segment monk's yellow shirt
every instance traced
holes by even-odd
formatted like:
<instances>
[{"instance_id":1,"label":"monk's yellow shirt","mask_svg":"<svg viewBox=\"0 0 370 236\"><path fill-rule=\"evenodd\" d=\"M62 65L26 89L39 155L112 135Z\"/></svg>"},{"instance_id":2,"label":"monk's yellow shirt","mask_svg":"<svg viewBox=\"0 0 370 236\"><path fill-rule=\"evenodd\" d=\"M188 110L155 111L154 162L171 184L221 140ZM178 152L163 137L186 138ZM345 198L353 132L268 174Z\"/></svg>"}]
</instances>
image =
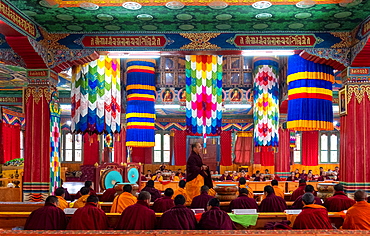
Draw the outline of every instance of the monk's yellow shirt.
<instances>
[{"instance_id":1,"label":"monk's yellow shirt","mask_svg":"<svg viewBox=\"0 0 370 236\"><path fill-rule=\"evenodd\" d=\"M274 190L275 195L281 197L283 200L284 198L284 192L277 186L272 186ZM262 195L262 197L261 201L265 199L267 197L264 195Z\"/></svg>"},{"instance_id":2,"label":"monk's yellow shirt","mask_svg":"<svg viewBox=\"0 0 370 236\"><path fill-rule=\"evenodd\" d=\"M61 196L57 196L57 197L59 201L58 209L59 207L61 210L65 210L63 209L68 208L69 205L65 199Z\"/></svg>"},{"instance_id":3,"label":"monk's yellow shirt","mask_svg":"<svg viewBox=\"0 0 370 236\"><path fill-rule=\"evenodd\" d=\"M154 181L163 181L163 177L161 175L158 180L157 178L156 180L157 176L153 176L152 179Z\"/></svg>"},{"instance_id":4,"label":"monk's yellow shirt","mask_svg":"<svg viewBox=\"0 0 370 236\"><path fill-rule=\"evenodd\" d=\"M88 194L89 195L84 195L82 196L74 203L73 208L80 208L85 206L87 199L90 195Z\"/></svg>"},{"instance_id":5,"label":"monk's yellow shirt","mask_svg":"<svg viewBox=\"0 0 370 236\"><path fill-rule=\"evenodd\" d=\"M115 197L115 198L112 205L110 213L122 213L128 206L133 205L137 202L137 198L130 193L126 192L123 192L123 193Z\"/></svg>"},{"instance_id":6,"label":"monk's yellow shirt","mask_svg":"<svg viewBox=\"0 0 370 236\"><path fill-rule=\"evenodd\" d=\"M353 206L349 208L346 214L342 229L363 230L370 230L370 204L365 201L357 201Z\"/></svg>"},{"instance_id":7,"label":"monk's yellow shirt","mask_svg":"<svg viewBox=\"0 0 370 236\"><path fill-rule=\"evenodd\" d=\"M254 196L252 188L247 185L241 185L240 184L239 189L244 188L248 189L248 197L250 198L254 198Z\"/></svg>"},{"instance_id":8,"label":"monk's yellow shirt","mask_svg":"<svg viewBox=\"0 0 370 236\"><path fill-rule=\"evenodd\" d=\"M178 195L182 195L184 196L186 200L186 204L190 204L191 202L190 198L187 196L186 189L182 188L177 188L179 189L175 190L173 195L172 198L173 199Z\"/></svg>"}]
</instances>

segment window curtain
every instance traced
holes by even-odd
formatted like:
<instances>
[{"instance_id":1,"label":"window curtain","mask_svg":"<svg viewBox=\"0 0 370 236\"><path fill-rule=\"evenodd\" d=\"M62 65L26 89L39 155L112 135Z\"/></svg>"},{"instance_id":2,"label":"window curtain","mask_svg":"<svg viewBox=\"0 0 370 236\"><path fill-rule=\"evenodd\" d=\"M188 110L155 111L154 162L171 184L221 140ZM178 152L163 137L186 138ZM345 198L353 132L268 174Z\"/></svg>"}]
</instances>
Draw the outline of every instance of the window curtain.
<instances>
[{"instance_id":1,"label":"window curtain","mask_svg":"<svg viewBox=\"0 0 370 236\"><path fill-rule=\"evenodd\" d=\"M221 156L220 165L225 166L231 166L232 164L232 142L232 138L231 131L222 131L220 136L221 150Z\"/></svg>"},{"instance_id":2,"label":"window curtain","mask_svg":"<svg viewBox=\"0 0 370 236\"><path fill-rule=\"evenodd\" d=\"M0 164L2 164L8 161L16 158L20 158L20 126L16 126L7 124L0 122L0 138L1 146L0 146L2 150L2 155L0 155Z\"/></svg>"},{"instance_id":3,"label":"window curtain","mask_svg":"<svg viewBox=\"0 0 370 236\"><path fill-rule=\"evenodd\" d=\"M234 154L235 152L235 158L234 162L235 164L246 165L250 165L252 150L253 135L250 131L248 135L240 134L242 135L237 134L237 139L235 145Z\"/></svg>"},{"instance_id":4,"label":"window curtain","mask_svg":"<svg viewBox=\"0 0 370 236\"><path fill-rule=\"evenodd\" d=\"M187 149L186 142L186 138L187 134L186 131L179 130L175 130L177 131L174 131L174 155L175 165L182 166L182 165L186 165L186 147Z\"/></svg>"},{"instance_id":5,"label":"window curtain","mask_svg":"<svg viewBox=\"0 0 370 236\"><path fill-rule=\"evenodd\" d=\"M114 162L119 164L121 163L125 163L127 159L126 156L127 151L126 150L126 131L124 127L123 126L120 133L115 134L114 151Z\"/></svg>"},{"instance_id":6,"label":"window curtain","mask_svg":"<svg viewBox=\"0 0 370 236\"><path fill-rule=\"evenodd\" d=\"M254 152L254 164L261 164L261 166L274 166L274 154L275 154L271 147L263 146L259 147L260 151L258 152Z\"/></svg>"},{"instance_id":7,"label":"window curtain","mask_svg":"<svg viewBox=\"0 0 370 236\"><path fill-rule=\"evenodd\" d=\"M319 131L303 131L302 134L302 165L309 166L317 166L318 164L319 141Z\"/></svg>"},{"instance_id":8,"label":"window curtain","mask_svg":"<svg viewBox=\"0 0 370 236\"><path fill-rule=\"evenodd\" d=\"M153 148L151 147L132 147L131 159L133 163L139 163L139 162L143 164L152 164L153 152Z\"/></svg>"},{"instance_id":9,"label":"window curtain","mask_svg":"<svg viewBox=\"0 0 370 236\"><path fill-rule=\"evenodd\" d=\"M84 141L84 147L83 145L84 153L83 164L86 165L94 165L95 163L99 163L99 142L98 135L96 134L89 135L87 132L83 137Z\"/></svg>"}]
</instances>

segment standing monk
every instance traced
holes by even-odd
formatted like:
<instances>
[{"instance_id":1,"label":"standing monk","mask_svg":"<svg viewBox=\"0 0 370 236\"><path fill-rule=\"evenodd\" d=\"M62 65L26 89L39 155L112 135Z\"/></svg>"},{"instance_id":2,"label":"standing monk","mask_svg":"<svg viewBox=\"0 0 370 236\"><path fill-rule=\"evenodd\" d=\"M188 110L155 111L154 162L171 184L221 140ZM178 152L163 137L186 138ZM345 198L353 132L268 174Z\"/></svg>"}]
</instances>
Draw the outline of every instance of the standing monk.
<instances>
[{"instance_id":1,"label":"standing monk","mask_svg":"<svg viewBox=\"0 0 370 236\"><path fill-rule=\"evenodd\" d=\"M200 154L202 150L201 144L197 142L191 145L192 151L187 161L186 171L187 173L186 181L187 181L186 187L188 197L192 200L196 196L200 195L200 189L203 185L207 185L209 188L213 188L211 176L209 170L207 166L203 164Z\"/></svg>"},{"instance_id":2,"label":"standing monk","mask_svg":"<svg viewBox=\"0 0 370 236\"><path fill-rule=\"evenodd\" d=\"M366 202L367 198L367 193L363 190L357 190L354 195L354 200L355 198L356 202L352 207L348 209L342 228L343 229L364 230L370 230L370 204Z\"/></svg>"}]
</instances>

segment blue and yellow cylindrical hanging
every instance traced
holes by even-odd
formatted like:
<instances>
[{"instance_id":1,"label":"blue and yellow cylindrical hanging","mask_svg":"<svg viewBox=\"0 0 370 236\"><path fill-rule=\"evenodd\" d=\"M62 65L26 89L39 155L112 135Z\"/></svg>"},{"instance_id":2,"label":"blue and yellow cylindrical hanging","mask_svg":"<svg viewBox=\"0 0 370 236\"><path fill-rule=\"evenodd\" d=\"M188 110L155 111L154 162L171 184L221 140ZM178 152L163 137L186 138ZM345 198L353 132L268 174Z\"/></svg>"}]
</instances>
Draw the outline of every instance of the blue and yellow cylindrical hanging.
<instances>
[{"instance_id":1,"label":"blue and yellow cylindrical hanging","mask_svg":"<svg viewBox=\"0 0 370 236\"><path fill-rule=\"evenodd\" d=\"M127 108L126 115L127 123L126 146L131 147L155 147L155 132L154 128L155 122L155 67L156 61L153 59L146 59L142 60L136 59L127 60L127 85L126 89L127 93Z\"/></svg>"},{"instance_id":2,"label":"blue and yellow cylindrical hanging","mask_svg":"<svg viewBox=\"0 0 370 236\"><path fill-rule=\"evenodd\" d=\"M310 61L304 59L298 55L289 56L288 65L288 109L288 117L287 128L293 130L301 131L320 130L333 130L333 116L332 93L332 85L334 81L333 67L320 64Z\"/></svg>"},{"instance_id":3,"label":"blue and yellow cylindrical hanging","mask_svg":"<svg viewBox=\"0 0 370 236\"><path fill-rule=\"evenodd\" d=\"M255 146L265 146L278 147L279 135L278 131L279 127L279 88L278 79L279 71L278 73L279 66L278 59L271 57L266 58L256 58L253 60L254 72L254 105L253 109L254 125L254 142Z\"/></svg>"}]
</instances>

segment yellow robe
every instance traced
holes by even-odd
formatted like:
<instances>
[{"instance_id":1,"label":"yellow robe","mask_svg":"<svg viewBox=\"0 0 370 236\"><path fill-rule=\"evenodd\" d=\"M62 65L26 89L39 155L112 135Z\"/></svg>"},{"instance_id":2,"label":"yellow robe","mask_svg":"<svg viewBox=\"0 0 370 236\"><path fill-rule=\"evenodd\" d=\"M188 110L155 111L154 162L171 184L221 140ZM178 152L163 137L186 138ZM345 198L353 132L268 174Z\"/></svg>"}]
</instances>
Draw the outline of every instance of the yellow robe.
<instances>
[{"instance_id":1,"label":"yellow robe","mask_svg":"<svg viewBox=\"0 0 370 236\"><path fill-rule=\"evenodd\" d=\"M90 195L88 194L86 195L81 196L75 203L74 202L73 208L80 208L85 206L87 199Z\"/></svg>"},{"instance_id":2,"label":"yellow robe","mask_svg":"<svg viewBox=\"0 0 370 236\"><path fill-rule=\"evenodd\" d=\"M65 199L61 196L57 196L57 197L59 201L58 209L59 207L61 210L65 210L63 209L68 208L69 205Z\"/></svg>"},{"instance_id":3,"label":"yellow robe","mask_svg":"<svg viewBox=\"0 0 370 236\"><path fill-rule=\"evenodd\" d=\"M156 180L157 176L156 175L152 177L152 180L155 181L163 181L163 176L161 176L157 179Z\"/></svg>"},{"instance_id":4,"label":"yellow robe","mask_svg":"<svg viewBox=\"0 0 370 236\"><path fill-rule=\"evenodd\" d=\"M241 185L240 184L239 189L244 188L248 189L248 197L250 198L254 198L253 190L252 190L250 186L246 185Z\"/></svg>"},{"instance_id":5,"label":"yellow robe","mask_svg":"<svg viewBox=\"0 0 370 236\"><path fill-rule=\"evenodd\" d=\"M191 181L186 183L186 192L190 200L192 201L193 198L199 195L200 195L200 190L203 185L204 185L204 177L199 174L196 178Z\"/></svg>"},{"instance_id":6,"label":"yellow robe","mask_svg":"<svg viewBox=\"0 0 370 236\"><path fill-rule=\"evenodd\" d=\"M370 204L365 201L358 201L360 202L356 202L353 206L348 209L344 222L342 226L342 229L363 230L370 230Z\"/></svg>"},{"instance_id":7,"label":"yellow robe","mask_svg":"<svg viewBox=\"0 0 370 236\"><path fill-rule=\"evenodd\" d=\"M128 206L133 205L137 202L137 198L130 193L126 192L123 192L123 193L115 197L115 198L112 205L110 213L122 213Z\"/></svg>"},{"instance_id":8,"label":"yellow robe","mask_svg":"<svg viewBox=\"0 0 370 236\"><path fill-rule=\"evenodd\" d=\"M172 198L173 199L178 195L182 195L184 196L186 200L186 204L190 204L191 202L191 201L187 195L186 190L187 189L181 188L177 188L179 189L175 190L173 195Z\"/></svg>"},{"instance_id":9,"label":"yellow robe","mask_svg":"<svg viewBox=\"0 0 370 236\"><path fill-rule=\"evenodd\" d=\"M284 192L277 186L272 186L274 190L275 195L280 197L284 199ZM262 197L261 201L265 199L267 197L264 195L262 195Z\"/></svg>"},{"instance_id":10,"label":"yellow robe","mask_svg":"<svg viewBox=\"0 0 370 236\"><path fill-rule=\"evenodd\" d=\"M179 176L174 176L172 180L172 181L176 181L179 182L180 180Z\"/></svg>"}]
</instances>

